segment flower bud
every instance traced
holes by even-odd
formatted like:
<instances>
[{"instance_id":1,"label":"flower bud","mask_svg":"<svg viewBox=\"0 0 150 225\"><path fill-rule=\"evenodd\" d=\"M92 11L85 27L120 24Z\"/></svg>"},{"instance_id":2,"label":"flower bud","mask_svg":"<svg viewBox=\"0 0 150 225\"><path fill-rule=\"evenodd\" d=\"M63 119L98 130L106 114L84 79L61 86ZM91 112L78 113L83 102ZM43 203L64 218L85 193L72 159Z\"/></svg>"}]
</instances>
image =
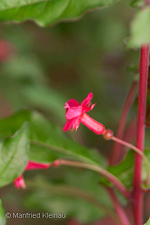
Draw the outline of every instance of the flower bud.
<instances>
[{"instance_id":1,"label":"flower bud","mask_svg":"<svg viewBox=\"0 0 150 225\"><path fill-rule=\"evenodd\" d=\"M109 129L105 130L105 133L103 135L104 139L108 140L112 139L113 135L113 131Z\"/></svg>"}]
</instances>

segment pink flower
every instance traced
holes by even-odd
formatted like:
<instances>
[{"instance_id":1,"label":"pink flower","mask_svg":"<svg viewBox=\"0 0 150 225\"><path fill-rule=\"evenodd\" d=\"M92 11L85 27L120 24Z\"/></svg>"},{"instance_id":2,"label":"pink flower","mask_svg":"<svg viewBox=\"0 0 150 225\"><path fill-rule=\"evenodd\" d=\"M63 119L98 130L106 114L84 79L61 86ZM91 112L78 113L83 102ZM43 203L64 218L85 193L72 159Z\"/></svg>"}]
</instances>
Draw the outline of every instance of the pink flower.
<instances>
[{"instance_id":1,"label":"pink flower","mask_svg":"<svg viewBox=\"0 0 150 225\"><path fill-rule=\"evenodd\" d=\"M30 170L41 169L45 169L49 168L51 164L49 163L41 163L30 161L29 161L27 165L25 170Z\"/></svg>"},{"instance_id":2,"label":"pink flower","mask_svg":"<svg viewBox=\"0 0 150 225\"><path fill-rule=\"evenodd\" d=\"M80 124L81 123L82 123L95 133L99 135L104 133L105 132L105 128L104 125L91 118L91 117L86 114L86 113L94 108L95 104L91 104L91 100L93 97L93 93L89 93L87 97L81 102L81 104L76 100L75 99L71 99L66 103L64 108L66 109L66 118L67 120L63 129L64 131L68 131L69 129L73 130L73 129L77 130Z\"/></svg>"},{"instance_id":3,"label":"pink flower","mask_svg":"<svg viewBox=\"0 0 150 225\"><path fill-rule=\"evenodd\" d=\"M19 176L19 177L15 179L14 183L16 188L21 188L25 189L26 187L24 179L22 175Z\"/></svg>"},{"instance_id":4,"label":"pink flower","mask_svg":"<svg viewBox=\"0 0 150 225\"><path fill-rule=\"evenodd\" d=\"M29 170L42 169L46 169L50 167L52 165L49 163L41 163L30 161L29 161L25 169L25 170ZM19 177L15 179L14 184L16 188L21 188L25 189L26 187L25 182L23 176L24 175L20 175Z\"/></svg>"}]
</instances>

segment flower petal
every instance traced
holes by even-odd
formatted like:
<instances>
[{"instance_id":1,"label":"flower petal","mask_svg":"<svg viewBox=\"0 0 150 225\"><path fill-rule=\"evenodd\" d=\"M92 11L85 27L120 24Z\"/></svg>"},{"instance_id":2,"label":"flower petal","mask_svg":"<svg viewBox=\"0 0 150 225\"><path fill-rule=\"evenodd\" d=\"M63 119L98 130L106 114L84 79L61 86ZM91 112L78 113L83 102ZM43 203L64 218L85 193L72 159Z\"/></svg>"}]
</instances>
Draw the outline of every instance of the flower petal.
<instances>
[{"instance_id":1,"label":"flower petal","mask_svg":"<svg viewBox=\"0 0 150 225\"><path fill-rule=\"evenodd\" d=\"M93 99L93 94L91 91L87 96L81 103L81 105L83 108L86 107L90 106L91 102L92 97Z\"/></svg>"},{"instance_id":2,"label":"flower petal","mask_svg":"<svg viewBox=\"0 0 150 225\"><path fill-rule=\"evenodd\" d=\"M49 168L51 164L49 163L41 163L30 161L29 162L27 165L25 170L30 170L41 169L45 169Z\"/></svg>"},{"instance_id":3,"label":"flower petal","mask_svg":"<svg viewBox=\"0 0 150 225\"><path fill-rule=\"evenodd\" d=\"M24 179L22 175L19 176L19 177L14 180L14 184L16 188L21 188L25 189L26 187Z\"/></svg>"},{"instance_id":4,"label":"flower petal","mask_svg":"<svg viewBox=\"0 0 150 225\"><path fill-rule=\"evenodd\" d=\"M83 112L84 113L85 113L91 110L95 107L96 103L92 104L92 105L88 107L84 107Z\"/></svg>"},{"instance_id":5,"label":"flower petal","mask_svg":"<svg viewBox=\"0 0 150 225\"><path fill-rule=\"evenodd\" d=\"M67 120L65 124L63 129L65 132L69 130L69 128L70 130L73 125L72 120Z\"/></svg>"},{"instance_id":6,"label":"flower petal","mask_svg":"<svg viewBox=\"0 0 150 225\"><path fill-rule=\"evenodd\" d=\"M65 104L68 105L70 107L75 107L79 106L79 102L75 99L71 99ZM66 108L66 107L65 106L65 108ZM67 108L68 108L68 107L67 106Z\"/></svg>"},{"instance_id":7,"label":"flower petal","mask_svg":"<svg viewBox=\"0 0 150 225\"><path fill-rule=\"evenodd\" d=\"M67 120L63 129L64 131L68 131L69 129L73 129L77 130L80 124L80 117L76 117L76 118L69 120Z\"/></svg>"},{"instance_id":8,"label":"flower petal","mask_svg":"<svg viewBox=\"0 0 150 225\"><path fill-rule=\"evenodd\" d=\"M80 122L81 121L80 117L77 117L74 121L73 126L73 130L74 128L76 132L78 128L79 128Z\"/></svg>"},{"instance_id":9,"label":"flower petal","mask_svg":"<svg viewBox=\"0 0 150 225\"><path fill-rule=\"evenodd\" d=\"M66 119L70 120L76 117L81 116L82 112L82 107L80 106L76 107L73 107L69 108L66 112Z\"/></svg>"}]
</instances>

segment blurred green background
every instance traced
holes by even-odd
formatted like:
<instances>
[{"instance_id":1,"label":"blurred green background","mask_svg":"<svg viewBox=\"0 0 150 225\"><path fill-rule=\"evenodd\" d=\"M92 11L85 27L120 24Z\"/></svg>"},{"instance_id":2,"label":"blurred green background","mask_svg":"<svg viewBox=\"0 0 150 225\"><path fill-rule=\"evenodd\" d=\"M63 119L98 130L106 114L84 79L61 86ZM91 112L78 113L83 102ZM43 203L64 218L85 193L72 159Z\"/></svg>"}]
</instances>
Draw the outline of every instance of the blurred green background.
<instances>
[{"instance_id":1,"label":"blurred green background","mask_svg":"<svg viewBox=\"0 0 150 225\"><path fill-rule=\"evenodd\" d=\"M134 77L134 73L131 68L137 67L139 58L139 51L126 48L126 39L129 35L129 26L135 10L128 6L128 2L122 1L111 7L94 11L87 14L79 21L73 22L61 23L51 27L41 28L29 21L21 24L1 24L0 29L0 39L6 40L12 43L14 50L10 58L0 63L0 114L1 118L8 116L19 110L25 109L36 110L42 113L51 121L57 124L62 129L65 119L64 103L71 98L75 98L81 102L90 91L94 93L93 103L97 103L94 110L89 113L94 118L103 123L106 127L116 131L124 101ZM18 190L14 188L13 184L1 189L1 194L5 211L16 212L44 211L48 208L50 212L52 203L55 209L61 210L68 206L68 208L73 208L70 204L74 205L76 213L70 212L66 220L55 220L50 222L46 219L42 219L42 224L68 224L69 218L77 216L79 220L86 223L98 220L101 215L97 209L92 207L87 203L65 197L56 199L51 192L46 195L45 189L40 189L37 184L37 190L30 188L30 182L33 178L39 183L44 179L53 183L66 180L69 175L68 182L76 186L81 186L85 189L88 178L90 178L90 173L86 173L78 175L78 171L65 168L63 169L50 169L46 171L34 171L25 173L25 179L28 187L26 191ZM96 148L107 157L111 154L111 150L113 146L113 142L105 142L101 137L97 136L81 125L78 132L68 133L75 140L89 147ZM29 219L9 219L6 224L10 225L41 224L41 220ZM99 196L102 203L106 203L110 204L105 192L103 196ZM136 113L135 108L132 108L128 122L133 119ZM45 182L45 187L49 187ZM92 191L96 187L91 187Z\"/></svg>"}]
</instances>

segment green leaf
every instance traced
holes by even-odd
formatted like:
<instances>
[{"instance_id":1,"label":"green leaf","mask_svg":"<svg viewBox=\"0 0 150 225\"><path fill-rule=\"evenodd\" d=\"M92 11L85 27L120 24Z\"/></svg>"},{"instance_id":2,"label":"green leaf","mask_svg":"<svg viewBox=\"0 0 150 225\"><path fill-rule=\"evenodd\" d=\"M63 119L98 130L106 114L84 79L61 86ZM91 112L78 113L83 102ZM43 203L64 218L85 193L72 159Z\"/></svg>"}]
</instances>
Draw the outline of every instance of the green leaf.
<instances>
[{"instance_id":1,"label":"green leaf","mask_svg":"<svg viewBox=\"0 0 150 225\"><path fill-rule=\"evenodd\" d=\"M148 220L144 225L150 225L150 217Z\"/></svg>"},{"instance_id":2,"label":"green leaf","mask_svg":"<svg viewBox=\"0 0 150 225\"><path fill-rule=\"evenodd\" d=\"M134 159L135 152L132 150L130 150L123 161L121 161L118 165L112 166L108 166L107 170L111 173L118 177L127 187L131 188L132 186L133 179ZM146 166L144 160L143 163L143 167L142 176L142 180L145 181L147 175L147 171ZM107 185L111 185L111 184L105 177L101 177L100 182L102 184ZM145 148L144 152L150 164L150 150L146 149Z\"/></svg>"},{"instance_id":3,"label":"green leaf","mask_svg":"<svg viewBox=\"0 0 150 225\"><path fill-rule=\"evenodd\" d=\"M53 213L59 212L66 213L67 217L74 217L83 222L88 223L98 219L98 218L103 217L106 213L111 214L111 202L105 190L97 185L99 178L99 174L90 171L82 170L78 171L78 169L71 169L69 170L66 169L60 177L61 178L51 178L49 182L45 179L43 177L39 177L34 180L27 181L27 185L30 189L30 193L25 196L25 206L33 210L33 209L52 212Z\"/></svg>"},{"instance_id":4,"label":"green leaf","mask_svg":"<svg viewBox=\"0 0 150 225\"><path fill-rule=\"evenodd\" d=\"M47 1L45 0L10 0L4 1L6 0L1 0L0 5L0 9L3 10L14 9L12 8L19 7L17 8L32 4L39 2Z\"/></svg>"},{"instance_id":5,"label":"green leaf","mask_svg":"<svg viewBox=\"0 0 150 225\"><path fill-rule=\"evenodd\" d=\"M141 47L141 45L146 44L150 42L150 7L145 8L147 9L141 10L136 14L136 15L133 21L132 20L131 29L131 37L128 43L129 45L129 47Z\"/></svg>"},{"instance_id":6,"label":"green leaf","mask_svg":"<svg viewBox=\"0 0 150 225\"><path fill-rule=\"evenodd\" d=\"M148 149L144 149L144 153L146 156L149 162L150 165L150 150ZM145 180L147 175L147 172L145 163L143 163L143 180ZM149 185L150 187L150 184Z\"/></svg>"},{"instance_id":7,"label":"green leaf","mask_svg":"<svg viewBox=\"0 0 150 225\"><path fill-rule=\"evenodd\" d=\"M20 128L25 121L27 121L30 127L30 139L31 141L29 158L33 161L46 162L51 162L59 158L68 158L75 159L83 161L87 163L99 165L105 165L105 160L97 151L93 149L89 149L74 141L66 137L65 133L60 130L57 126L51 123L44 117L40 114L36 112L23 111L10 117L0 120L0 137L8 137L12 135L16 130Z\"/></svg>"},{"instance_id":8,"label":"green leaf","mask_svg":"<svg viewBox=\"0 0 150 225\"><path fill-rule=\"evenodd\" d=\"M0 225L5 225L6 224L5 213L3 208L1 198L0 201Z\"/></svg>"},{"instance_id":9,"label":"green leaf","mask_svg":"<svg viewBox=\"0 0 150 225\"><path fill-rule=\"evenodd\" d=\"M28 20L34 20L38 24L41 26L48 25L64 20L76 19L80 17L81 15L87 11L88 11L97 7L101 7L110 6L118 1L119 0L64 0L44 0L46 1L38 0L11 0L7 1L3 0L0 4L0 21L13 21L22 22Z\"/></svg>"},{"instance_id":10,"label":"green leaf","mask_svg":"<svg viewBox=\"0 0 150 225\"><path fill-rule=\"evenodd\" d=\"M22 128L20 130L16 132L14 136L5 140L0 142L0 185L1 187L9 183L14 181L14 179L18 177L23 172L28 161L29 140L29 132L28 125L26 124L24 124Z\"/></svg>"},{"instance_id":11,"label":"green leaf","mask_svg":"<svg viewBox=\"0 0 150 225\"><path fill-rule=\"evenodd\" d=\"M130 4L131 7L139 8L140 6L140 8L144 6L145 2L142 0L132 0Z\"/></svg>"},{"instance_id":12,"label":"green leaf","mask_svg":"<svg viewBox=\"0 0 150 225\"><path fill-rule=\"evenodd\" d=\"M57 126L48 122L48 121L39 114L34 114L32 118L31 125L32 125L31 132L32 135L31 140L31 144L30 159L32 160L39 161L43 160L44 162L48 160L52 161L58 158L68 158L75 159L83 161L87 163L99 165L105 165L105 161L103 157L96 151L93 149L89 149L78 143L66 137L65 133L60 131ZM42 135L41 133L42 130Z\"/></svg>"},{"instance_id":13,"label":"green leaf","mask_svg":"<svg viewBox=\"0 0 150 225\"><path fill-rule=\"evenodd\" d=\"M123 182L127 187L131 187L132 185L133 169L134 156L134 152L132 151L130 151L122 162L117 165L113 166L108 166L107 170L111 173L113 174ZM102 177L100 181L100 183L101 183L105 185L110 185L110 183L106 178Z\"/></svg>"}]
</instances>

